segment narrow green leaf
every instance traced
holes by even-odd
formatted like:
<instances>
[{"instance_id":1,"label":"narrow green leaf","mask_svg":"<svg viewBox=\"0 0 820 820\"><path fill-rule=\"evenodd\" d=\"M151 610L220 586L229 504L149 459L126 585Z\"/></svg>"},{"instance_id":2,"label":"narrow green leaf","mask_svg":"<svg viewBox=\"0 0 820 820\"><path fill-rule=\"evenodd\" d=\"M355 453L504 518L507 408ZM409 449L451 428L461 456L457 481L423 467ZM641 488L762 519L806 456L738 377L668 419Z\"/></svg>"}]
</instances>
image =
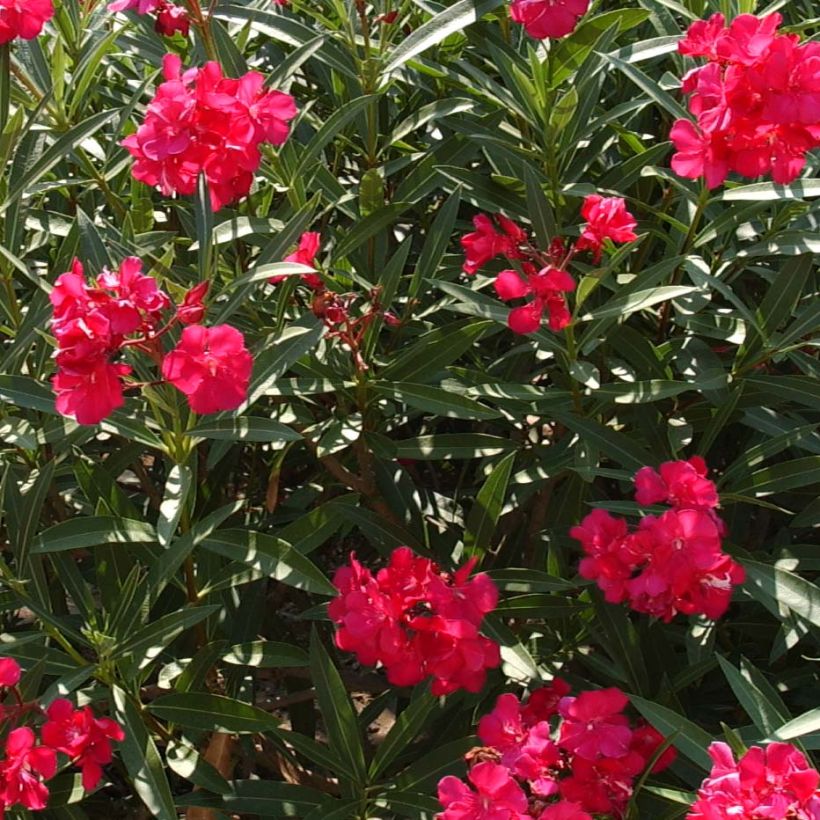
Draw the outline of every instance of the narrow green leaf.
<instances>
[{"instance_id":1,"label":"narrow green leaf","mask_svg":"<svg viewBox=\"0 0 820 820\"><path fill-rule=\"evenodd\" d=\"M397 69L416 56L438 44L451 34L462 31L468 26L480 19L483 15L501 5L502 0L459 0L455 4L441 11L406 37L402 38L399 45L393 50L383 70L385 76Z\"/></svg>"},{"instance_id":2,"label":"narrow green leaf","mask_svg":"<svg viewBox=\"0 0 820 820\"><path fill-rule=\"evenodd\" d=\"M367 769L355 711L339 674L314 629L311 634L310 651L310 665L311 679L316 689L318 705L323 717L331 748L340 757L351 764L357 776L357 783L363 784L367 783Z\"/></svg>"},{"instance_id":3,"label":"narrow green leaf","mask_svg":"<svg viewBox=\"0 0 820 820\"><path fill-rule=\"evenodd\" d=\"M164 695L151 702L148 708L152 714L167 722L203 731L229 732L243 734L266 731L278 728L279 723L273 715L247 703L224 696L204 693L185 692Z\"/></svg>"}]
</instances>

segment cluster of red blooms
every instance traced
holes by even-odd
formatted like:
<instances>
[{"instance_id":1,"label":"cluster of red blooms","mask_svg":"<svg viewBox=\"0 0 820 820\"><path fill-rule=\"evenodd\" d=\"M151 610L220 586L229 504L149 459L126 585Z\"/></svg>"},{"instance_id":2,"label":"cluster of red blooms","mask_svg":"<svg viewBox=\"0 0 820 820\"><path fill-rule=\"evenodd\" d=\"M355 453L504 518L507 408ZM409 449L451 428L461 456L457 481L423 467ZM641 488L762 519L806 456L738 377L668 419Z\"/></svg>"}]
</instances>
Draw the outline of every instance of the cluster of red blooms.
<instances>
[{"instance_id":1,"label":"cluster of red blooms","mask_svg":"<svg viewBox=\"0 0 820 820\"><path fill-rule=\"evenodd\" d=\"M510 16L514 21L523 25L528 35L536 39L559 38L570 34L576 27L580 18L588 11L590 0L512 0L510 7Z\"/></svg>"},{"instance_id":2,"label":"cluster of red blooms","mask_svg":"<svg viewBox=\"0 0 820 820\"><path fill-rule=\"evenodd\" d=\"M250 71L238 79L223 77L221 66L215 61L183 72L178 55L166 54L163 60L164 82L159 85L154 98L148 106L144 122L135 133L125 138L121 143L136 160L132 170L134 178L161 189L163 194L194 194L199 174L204 174L208 184L212 209L216 211L248 194L256 171L261 163L260 145L265 142L279 146L286 141L290 130L289 123L296 115L297 111L293 98L285 93L264 88L264 78L259 72Z\"/></svg>"},{"instance_id":3,"label":"cluster of red blooms","mask_svg":"<svg viewBox=\"0 0 820 820\"><path fill-rule=\"evenodd\" d=\"M600 260L606 238L618 243L633 241L638 237L634 232L637 222L627 209L622 198L591 195L585 199L581 213L586 222L582 227L579 239L569 249L560 237L555 239L545 254L530 243L527 232L513 221L500 214L492 218L484 214L476 215L473 220L475 231L462 237L460 241L465 254L464 272L472 276L486 263L499 256L519 262L520 270L510 269L499 272L494 284L497 295L505 301L531 297L527 304L511 309L508 319L509 328L519 334L533 333L539 329L545 312L551 331L560 331L572 322L565 295L575 289L575 281L566 268L576 254L589 250L596 263Z\"/></svg>"},{"instance_id":4,"label":"cluster of red blooms","mask_svg":"<svg viewBox=\"0 0 820 820\"><path fill-rule=\"evenodd\" d=\"M46 720L40 727L39 744L36 731L27 725L15 726L5 737L4 757L0 758L0 818L6 809L19 805L30 810L43 810L48 803L49 791L45 782L57 774L59 753L68 757L71 765L78 767L81 772L83 789L93 791L102 777L103 767L112 761L111 741L122 741L125 735L119 724L109 718L96 718L90 708L75 709L67 699L56 699L44 710L35 702L24 702L17 687L21 677L21 667L12 659L3 657L0 661L0 688L4 695L10 692L16 700L15 706L6 704L0 707L0 717L4 724L15 725L27 715L33 713L45 714Z\"/></svg>"},{"instance_id":5,"label":"cluster of red blooms","mask_svg":"<svg viewBox=\"0 0 820 820\"><path fill-rule=\"evenodd\" d=\"M636 529L630 532L626 521L600 509L594 510L569 534L581 543L585 555L578 570L584 578L595 580L609 603L628 602L631 608L669 622L679 613L687 615L702 614L712 619L721 617L729 606L733 586L744 582L744 569L721 550L726 527L715 511L720 500L714 483L707 478L707 467L702 458L695 456L686 461L665 462L657 472L652 467L643 467L635 476L636 499L640 505L667 503L673 507L659 516L645 515Z\"/></svg>"},{"instance_id":6,"label":"cluster of red blooms","mask_svg":"<svg viewBox=\"0 0 820 820\"><path fill-rule=\"evenodd\" d=\"M142 262L136 256L124 259L116 273L106 269L92 284L86 281L82 263L75 258L71 270L59 276L50 295L53 311L52 328L58 347L56 358L57 372L53 380L57 411L83 424L95 424L123 405L124 378L132 369L124 363L111 361L126 347L141 350L160 366L165 379L187 395L191 408L199 414L235 409L246 397L253 359L245 347L243 335L229 324L208 328L197 324L205 314L204 300L209 283L203 282L190 289L168 323L161 327L162 312L171 307L171 301L152 277L142 274ZM160 337L178 323L186 325L176 348L164 357Z\"/></svg>"},{"instance_id":7,"label":"cluster of red blooms","mask_svg":"<svg viewBox=\"0 0 820 820\"><path fill-rule=\"evenodd\" d=\"M186 10L183 6L176 5L165 0L116 0L107 6L109 11L116 12L133 10L140 14L155 14L155 30L165 36L171 36L178 32L184 37L188 35L190 27L190 19Z\"/></svg>"},{"instance_id":8,"label":"cluster of red blooms","mask_svg":"<svg viewBox=\"0 0 820 820\"><path fill-rule=\"evenodd\" d=\"M774 742L763 748L752 746L737 763L729 746L722 742L715 742L708 750L713 762L712 770L699 789L697 798L686 820L734 820L739 817L754 820L819 820L820 812L820 774L809 765L804 755L790 743Z\"/></svg>"},{"instance_id":9,"label":"cluster of red blooms","mask_svg":"<svg viewBox=\"0 0 820 820\"><path fill-rule=\"evenodd\" d=\"M432 676L431 692L436 695L445 695L461 689L477 693L484 684L487 670L500 665L500 651L498 645L478 632L484 616L495 608L498 598L498 589L486 574L469 577L475 562L469 561L454 573L444 573L429 559L416 555L407 547L399 547L392 553L389 564L374 574L350 555L350 565L337 570L333 582L340 594L329 605L329 617L339 626L334 640L340 649L355 653L359 662L366 666L383 665L391 684L410 687Z\"/></svg>"},{"instance_id":10,"label":"cluster of red blooms","mask_svg":"<svg viewBox=\"0 0 820 820\"><path fill-rule=\"evenodd\" d=\"M54 9L52 0L0 0L0 45L7 43L19 37L28 40L35 38L40 34L44 26L54 15Z\"/></svg>"},{"instance_id":11,"label":"cluster of red blooms","mask_svg":"<svg viewBox=\"0 0 820 820\"><path fill-rule=\"evenodd\" d=\"M618 688L581 692L577 697L571 697L568 683L556 678L550 685L534 691L525 705L513 694L500 695L494 709L480 720L477 733L484 746L472 750L466 757L471 766L468 776L471 786L452 776L444 777L438 784L438 798L445 810L438 815L439 820L592 820L592 816L621 819L633 792L635 781L655 758L665 739L647 723L633 727L623 712L629 700ZM662 752L652 766L653 773L664 770L676 757L671 746Z\"/></svg>"},{"instance_id":12,"label":"cluster of red blooms","mask_svg":"<svg viewBox=\"0 0 820 820\"><path fill-rule=\"evenodd\" d=\"M777 34L782 16L774 13L762 18L749 14L738 15L727 27L723 15L715 14L708 20L693 23L678 48L682 54L706 58L709 63L688 73L683 79L682 91L690 96L689 109L697 121L677 120L670 135L678 151L672 158L672 168L687 179L704 177L709 188L721 185L731 170L751 179L771 172L774 182L786 184L797 178L804 167L806 153L820 145L820 42L801 43L797 34Z\"/></svg>"}]
</instances>

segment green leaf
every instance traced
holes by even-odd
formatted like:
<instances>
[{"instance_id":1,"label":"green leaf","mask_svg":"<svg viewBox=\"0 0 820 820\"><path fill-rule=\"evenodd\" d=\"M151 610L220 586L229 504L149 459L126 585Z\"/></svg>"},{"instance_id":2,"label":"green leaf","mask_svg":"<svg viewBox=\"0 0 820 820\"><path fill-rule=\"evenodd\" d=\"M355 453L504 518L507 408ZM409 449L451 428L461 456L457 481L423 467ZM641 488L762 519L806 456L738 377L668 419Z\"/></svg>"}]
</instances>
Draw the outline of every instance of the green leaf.
<instances>
[{"instance_id":1,"label":"green leaf","mask_svg":"<svg viewBox=\"0 0 820 820\"><path fill-rule=\"evenodd\" d=\"M160 507L156 531L160 544L167 546L174 536L185 506L187 499L192 487L193 476L190 468L186 466L175 464L169 472L166 481L164 497Z\"/></svg>"},{"instance_id":2,"label":"green leaf","mask_svg":"<svg viewBox=\"0 0 820 820\"><path fill-rule=\"evenodd\" d=\"M214 217L211 205L208 183L204 172L199 175L197 186L197 192L194 203L194 208L196 228L198 272L200 281L210 281L213 275L215 263L213 241Z\"/></svg>"},{"instance_id":3,"label":"green leaf","mask_svg":"<svg viewBox=\"0 0 820 820\"><path fill-rule=\"evenodd\" d=\"M476 420L499 418L500 413L483 405L477 401L461 394L433 386L406 383L392 384L377 382L371 385L376 393L403 403L422 411L427 415Z\"/></svg>"},{"instance_id":4,"label":"green leaf","mask_svg":"<svg viewBox=\"0 0 820 820\"><path fill-rule=\"evenodd\" d=\"M439 209L426 237L415 269L408 293L411 299L417 297L422 284L426 280L434 278L440 266L452 237L461 201L461 195L460 188L456 188Z\"/></svg>"},{"instance_id":5,"label":"green leaf","mask_svg":"<svg viewBox=\"0 0 820 820\"><path fill-rule=\"evenodd\" d=\"M240 529L235 530L228 529L216 531L202 540L201 544L203 548L237 561L242 562L279 581L295 588L329 596L335 596L337 591L312 561L297 552L287 543L272 536L250 530Z\"/></svg>"},{"instance_id":6,"label":"green leaf","mask_svg":"<svg viewBox=\"0 0 820 820\"><path fill-rule=\"evenodd\" d=\"M399 216L410 207L410 203L394 202L380 208L374 212L358 221L356 225L345 233L333 250L333 261L337 262L354 251L369 239L381 233L394 224Z\"/></svg>"},{"instance_id":7,"label":"green leaf","mask_svg":"<svg viewBox=\"0 0 820 820\"><path fill-rule=\"evenodd\" d=\"M256 357L254 365L254 375L251 382L248 399L244 405L238 409L237 416L259 398L301 357L316 346L324 333L324 324L311 315L287 327L274 343L267 343L261 353Z\"/></svg>"},{"instance_id":8,"label":"green leaf","mask_svg":"<svg viewBox=\"0 0 820 820\"><path fill-rule=\"evenodd\" d=\"M259 668L299 667L308 665L309 657L304 649L284 643L261 640L232 646L227 654L222 657L225 662L236 665L251 666Z\"/></svg>"},{"instance_id":9,"label":"green leaf","mask_svg":"<svg viewBox=\"0 0 820 820\"><path fill-rule=\"evenodd\" d=\"M257 417L243 416L220 419L211 419L201 422L191 429L187 431L187 435L217 440L232 441L275 442L298 441L302 439L302 435L286 425L271 419Z\"/></svg>"},{"instance_id":10,"label":"green leaf","mask_svg":"<svg viewBox=\"0 0 820 820\"><path fill-rule=\"evenodd\" d=\"M0 400L23 408L35 410L52 415L58 415L55 406L55 397L53 392L41 382L26 376L0 374Z\"/></svg>"},{"instance_id":11,"label":"green leaf","mask_svg":"<svg viewBox=\"0 0 820 820\"><path fill-rule=\"evenodd\" d=\"M680 752L705 771L711 770L712 762L707 752L707 748L714 741L710 735L688 719L667 708L636 695L629 695L630 701L649 723L666 737L674 735L673 742Z\"/></svg>"},{"instance_id":12,"label":"green leaf","mask_svg":"<svg viewBox=\"0 0 820 820\"><path fill-rule=\"evenodd\" d=\"M546 196L540 183L531 166L528 164L524 166L524 179L526 188L528 211L540 248L548 249L553 238L558 235L558 228L552 207Z\"/></svg>"},{"instance_id":13,"label":"green leaf","mask_svg":"<svg viewBox=\"0 0 820 820\"><path fill-rule=\"evenodd\" d=\"M438 700L426 690L422 690L414 699L407 708L399 714L394 725L379 745L370 767L369 774L371 780L378 779L396 757L406 749L419 734L438 705Z\"/></svg>"},{"instance_id":14,"label":"green leaf","mask_svg":"<svg viewBox=\"0 0 820 820\"><path fill-rule=\"evenodd\" d=\"M601 56L639 87L645 94L674 118L688 120L690 114L669 93L662 89L660 85L639 69L632 65L611 54L602 54Z\"/></svg>"},{"instance_id":15,"label":"green leaf","mask_svg":"<svg viewBox=\"0 0 820 820\"><path fill-rule=\"evenodd\" d=\"M223 794L231 791L231 786L214 767L204 759L194 747L182 741L173 739L168 742L165 752L167 765L176 775L194 784L217 794Z\"/></svg>"},{"instance_id":16,"label":"green leaf","mask_svg":"<svg viewBox=\"0 0 820 820\"><path fill-rule=\"evenodd\" d=\"M793 719L782 725L766 739L768 742L777 741L788 741L815 732L820 731L820 708L815 708Z\"/></svg>"},{"instance_id":17,"label":"green leaf","mask_svg":"<svg viewBox=\"0 0 820 820\"><path fill-rule=\"evenodd\" d=\"M761 734L761 738L769 736L789 718L776 705L770 702L767 697L743 671L739 670L721 655L717 655L717 660L733 691L739 702Z\"/></svg>"},{"instance_id":18,"label":"green leaf","mask_svg":"<svg viewBox=\"0 0 820 820\"><path fill-rule=\"evenodd\" d=\"M820 587L794 573L755 561L740 560L747 573L746 587L753 595L756 588L784 607L789 609L815 626L820 628Z\"/></svg>"},{"instance_id":19,"label":"green leaf","mask_svg":"<svg viewBox=\"0 0 820 820\"><path fill-rule=\"evenodd\" d=\"M163 615L135 632L131 637L116 646L116 655L120 657L133 655L138 668L143 668L153 661L169 644L186 630L219 611L218 605L192 607Z\"/></svg>"},{"instance_id":20,"label":"green leaf","mask_svg":"<svg viewBox=\"0 0 820 820\"><path fill-rule=\"evenodd\" d=\"M455 4L441 11L406 37L402 38L399 45L390 53L389 59L383 70L385 76L389 74L416 56L441 42L450 35L462 31L468 26L480 19L483 15L501 5L502 0L459 0Z\"/></svg>"},{"instance_id":21,"label":"green leaf","mask_svg":"<svg viewBox=\"0 0 820 820\"><path fill-rule=\"evenodd\" d=\"M273 781L268 778L230 781L231 792L221 795L210 795L201 791L197 791L177 797L177 805L210 808L215 810L245 817L275 818L286 817L303 817L315 807L322 805L332 805L332 800L324 793L304 786Z\"/></svg>"},{"instance_id":22,"label":"green leaf","mask_svg":"<svg viewBox=\"0 0 820 820\"><path fill-rule=\"evenodd\" d=\"M729 188L721 193L717 198L724 201L750 201L759 202L777 200L802 199L820 196L820 180L806 179L796 181L788 185L779 185L771 182L757 183Z\"/></svg>"},{"instance_id":23,"label":"green leaf","mask_svg":"<svg viewBox=\"0 0 820 820\"><path fill-rule=\"evenodd\" d=\"M32 541L32 554L42 554L112 544L156 543L158 539L155 529L147 522L107 517L83 516L53 525Z\"/></svg>"},{"instance_id":24,"label":"green leaf","mask_svg":"<svg viewBox=\"0 0 820 820\"><path fill-rule=\"evenodd\" d=\"M119 113L118 109L111 108L92 115L82 122L70 129L52 144L10 188L7 197L0 207L0 213L5 212L11 202L21 195L27 188L37 182L56 165L110 121Z\"/></svg>"},{"instance_id":25,"label":"green leaf","mask_svg":"<svg viewBox=\"0 0 820 820\"><path fill-rule=\"evenodd\" d=\"M368 105L378 99L374 94L354 99L336 108L312 137L294 169L293 179L297 180L305 176L309 167L327 145L340 135L341 131Z\"/></svg>"},{"instance_id":26,"label":"green leaf","mask_svg":"<svg viewBox=\"0 0 820 820\"><path fill-rule=\"evenodd\" d=\"M400 382L416 382L426 378L433 379L445 368L453 363L467 351L494 326L492 322L457 321L434 329L424 334L398 354L392 360L381 372L381 376L385 381Z\"/></svg>"},{"instance_id":27,"label":"green leaf","mask_svg":"<svg viewBox=\"0 0 820 820\"><path fill-rule=\"evenodd\" d=\"M612 298L605 305L579 317L581 321L606 318L617 316L624 317L636 312L653 306L697 291L696 287L677 286L663 286L639 291Z\"/></svg>"},{"instance_id":28,"label":"green leaf","mask_svg":"<svg viewBox=\"0 0 820 820\"><path fill-rule=\"evenodd\" d=\"M173 796L165 772L165 768L152 738L148 732L139 710L132 700L123 690L116 686L112 686L111 690L114 706L114 718L124 727L125 739L117 748L117 755L123 762L136 792L145 804L151 815L158 820L177 820L178 814L175 807Z\"/></svg>"},{"instance_id":29,"label":"green leaf","mask_svg":"<svg viewBox=\"0 0 820 820\"><path fill-rule=\"evenodd\" d=\"M148 709L153 715L167 722L198 730L245 734L278 729L279 723L270 713L244 702L220 695L186 692L161 696L149 704Z\"/></svg>"},{"instance_id":30,"label":"green leaf","mask_svg":"<svg viewBox=\"0 0 820 820\"><path fill-rule=\"evenodd\" d=\"M735 494L752 494L757 497L804 488L809 489L814 485L820 483L820 456L808 456L801 458L775 464L756 471L740 479L737 484L726 489Z\"/></svg>"},{"instance_id":31,"label":"green leaf","mask_svg":"<svg viewBox=\"0 0 820 820\"><path fill-rule=\"evenodd\" d=\"M367 769L355 711L339 674L314 629L311 634L310 651L310 668L311 678L316 690L317 702L324 721L331 749L340 757L351 764L356 775L356 782L364 785L367 781Z\"/></svg>"},{"instance_id":32,"label":"green leaf","mask_svg":"<svg viewBox=\"0 0 820 820\"><path fill-rule=\"evenodd\" d=\"M503 507L512 470L517 454L513 452L505 456L496 463L478 493L466 521L464 537L465 549L470 553L487 551L491 545L491 540Z\"/></svg>"},{"instance_id":33,"label":"green leaf","mask_svg":"<svg viewBox=\"0 0 820 820\"><path fill-rule=\"evenodd\" d=\"M628 435L614 430L596 421L571 414L556 412L556 417L568 428L597 447L604 453L626 469L637 470L644 466L653 462L652 457Z\"/></svg>"},{"instance_id":34,"label":"green leaf","mask_svg":"<svg viewBox=\"0 0 820 820\"><path fill-rule=\"evenodd\" d=\"M436 434L422 436L395 442L397 458L422 460L459 459L471 459L502 454L518 449L518 444L510 439L486 434L464 434Z\"/></svg>"}]
</instances>

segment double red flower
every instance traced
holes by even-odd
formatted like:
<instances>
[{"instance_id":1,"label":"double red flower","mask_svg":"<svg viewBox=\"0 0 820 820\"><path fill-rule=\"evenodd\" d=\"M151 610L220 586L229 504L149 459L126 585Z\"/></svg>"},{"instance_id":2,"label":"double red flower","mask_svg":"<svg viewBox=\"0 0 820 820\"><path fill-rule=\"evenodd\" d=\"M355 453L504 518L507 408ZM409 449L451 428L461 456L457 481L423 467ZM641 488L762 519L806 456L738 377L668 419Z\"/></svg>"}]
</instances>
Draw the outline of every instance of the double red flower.
<instances>
[{"instance_id":1,"label":"double red flower","mask_svg":"<svg viewBox=\"0 0 820 820\"><path fill-rule=\"evenodd\" d=\"M17 38L29 40L33 39L41 33L44 26L54 15L54 8L52 0L0 0L0 45L7 43Z\"/></svg>"},{"instance_id":2,"label":"double red flower","mask_svg":"<svg viewBox=\"0 0 820 820\"><path fill-rule=\"evenodd\" d=\"M180 57L169 53L163 60L164 78L147 110L144 122L135 133L125 138L121 143L136 160L131 172L135 178L161 190L163 194L194 194L199 174L204 174L208 182L211 204L214 211L247 195L261 160L260 146L266 142L278 146L286 141L290 130L289 123L296 115L297 111L293 98L287 94L264 88L264 76L252 70L238 79L224 77L219 63L209 61L201 68L183 72Z\"/></svg>"},{"instance_id":3,"label":"double red flower","mask_svg":"<svg viewBox=\"0 0 820 820\"><path fill-rule=\"evenodd\" d=\"M658 473L650 467L642 468L635 477L636 499L640 504L670 503L673 508L658 516L646 515L636 529L630 532L626 521L599 509L594 510L569 532L580 543L585 554L578 571L584 578L595 580L609 603L628 602L632 609L669 621L679 614L702 614L713 619L721 617L729 606L733 587L744 581L744 569L721 550L726 527L715 511L719 499L714 483L706 478L707 468L701 457L694 457L688 461L666 462Z\"/></svg>"},{"instance_id":4,"label":"double red flower","mask_svg":"<svg viewBox=\"0 0 820 820\"><path fill-rule=\"evenodd\" d=\"M443 820L592 820L592 815L621 816L632 795L635 782L653 760L664 740L656 730L643 723L633 726L623 712L628 702L627 696L616 688L582 692L576 697L569 696L570 686L557 678L549 686L536 690L525 705L513 694L501 694L493 711L481 718L477 731L483 746L468 753L467 760L474 762L468 774L469 785L451 775L440 780L437 793L444 810L438 817ZM669 747L653 764L652 772L661 771L673 762L676 752Z\"/></svg>"},{"instance_id":5,"label":"double red flower","mask_svg":"<svg viewBox=\"0 0 820 820\"><path fill-rule=\"evenodd\" d=\"M228 325L207 328L198 324L204 316L208 282L200 283L189 290L169 321L162 326L162 313L171 307L171 301L152 277L143 274L141 260L130 256L122 262L117 272L106 270L91 283L86 281L82 263L75 258L71 271L59 276L50 295L53 311L52 328L58 347L56 358L57 372L53 380L58 412L83 424L96 424L124 404L125 377L131 375L131 366L114 360L126 347L145 354L161 367L163 377L186 395L194 412L209 413L237 408L246 398L252 365L252 358L239 331ZM177 322L186 326L176 349L164 356L161 339Z\"/></svg>"},{"instance_id":6,"label":"double red flower","mask_svg":"<svg viewBox=\"0 0 820 820\"><path fill-rule=\"evenodd\" d=\"M682 54L707 59L707 65L692 70L682 80L682 91L689 96L689 109L695 120L678 119L669 134L678 150L672 159L672 169L685 178L704 178L709 187L720 185L732 171L751 178L771 173L774 182L786 184L797 178L805 165L806 154L820 145L820 42L800 43L798 34L778 34L782 16L774 13L762 18L749 14L740 15L727 26L721 14L693 23L678 48Z\"/></svg>"},{"instance_id":7,"label":"double red flower","mask_svg":"<svg viewBox=\"0 0 820 820\"><path fill-rule=\"evenodd\" d=\"M737 818L790 818L794 820L816 820L820 815L820 773L810 766L804 755L790 743L774 742L763 748L753 745L737 762L728 744L715 741L708 750L713 762L712 770L699 789L697 798L686 820L733 820Z\"/></svg>"},{"instance_id":8,"label":"double red flower","mask_svg":"<svg viewBox=\"0 0 820 820\"><path fill-rule=\"evenodd\" d=\"M338 626L335 643L341 649L355 653L360 663L370 666L380 664L385 667L389 682L401 686L415 685L428 677L432 678L432 694L443 695L462 689L477 693L484 684L487 670L500 664L499 646L479 632L482 620L497 604L498 592L494 583L484 573L469 578L474 562L470 561L454 573L444 573L429 559L416 555L406 546L394 551L387 566L374 575L350 554L350 565L338 569L332 582L341 594L330 603L329 615Z\"/></svg>"}]
</instances>

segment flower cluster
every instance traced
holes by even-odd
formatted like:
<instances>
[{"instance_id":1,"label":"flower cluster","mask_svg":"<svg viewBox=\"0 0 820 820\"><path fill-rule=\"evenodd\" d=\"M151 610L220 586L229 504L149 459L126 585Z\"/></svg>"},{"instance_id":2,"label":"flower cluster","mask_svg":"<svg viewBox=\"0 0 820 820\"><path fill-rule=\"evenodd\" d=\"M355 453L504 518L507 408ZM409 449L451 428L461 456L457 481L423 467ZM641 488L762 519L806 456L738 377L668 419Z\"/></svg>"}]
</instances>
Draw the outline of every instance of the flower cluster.
<instances>
[{"instance_id":1,"label":"flower cluster","mask_svg":"<svg viewBox=\"0 0 820 820\"><path fill-rule=\"evenodd\" d=\"M705 462L698 456L686 461L665 462L657 472L652 467L643 467L635 476L636 500L643 505L666 503L672 507L660 515L646 515L636 529L630 532L626 521L600 509L594 510L569 534L581 543L585 555L578 570L584 578L595 580L609 603L627 602L634 610L670 621L679 613L687 615L702 614L715 620L724 614L729 605L733 586L744 582L744 569L721 550L726 527L715 511L719 499L714 483L708 479Z\"/></svg>"},{"instance_id":2,"label":"flower cluster","mask_svg":"<svg viewBox=\"0 0 820 820\"><path fill-rule=\"evenodd\" d=\"M171 307L171 300L151 276L143 274L141 259L130 257L124 260L116 272L105 269L92 283L87 282L82 263L75 258L71 271L59 275L50 295L52 306L52 330L57 342L56 371L53 381L58 412L83 424L96 424L124 404L123 392L128 386L123 379L131 373L130 365L113 360L126 348L142 351L161 367L164 378L188 396L191 407L195 412L204 413L235 409L245 398L253 362L241 333L228 325L206 328L197 324L205 314L204 298L209 284L201 283L189 290L168 324L162 325L162 313ZM177 322L186 325L177 348L163 357L161 339Z\"/></svg>"},{"instance_id":3,"label":"flower cluster","mask_svg":"<svg viewBox=\"0 0 820 820\"><path fill-rule=\"evenodd\" d=\"M550 685L534 691L525 705L513 694L500 695L492 712L481 718L477 732L484 746L471 751L466 758L472 765L467 775L471 786L452 776L444 777L438 785L438 798L445 810L437 816L442 820L563 820L592 820L592 815L620 819L633 793L635 780L652 764L652 772L659 772L672 763L676 754L671 747L658 754L665 739L652 727L643 723L633 727L623 712L628 702L627 696L617 688L583 692L572 698L568 683L556 678Z\"/></svg>"},{"instance_id":4,"label":"flower cluster","mask_svg":"<svg viewBox=\"0 0 820 820\"><path fill-rule=\"evenodd\" d=\"M581 17L588 11L590 0L512 0L510 7L510 15L512 20L523 25L528 35L536 39L559 38L572 33Z\"/></svg>"},{"instance_id":5,"label":"flower cluster","mask_svg":"<svg viewBox=\"0 0 820 820\"><path fill-rule=\"evenodd\" d=\"M21 669L15 661L4 657L0 662L0 690L5 694L11 692L17 705L2 707L2 723L15 727L8 732L4 742L4 755L0 760L0 817L5 810L18 805L30 810L43 810L48 803L49 790L45 782L56 774L58 766L58 753L66 755L71 765L78 767L81 771L83 788L88 792L96 788L103 774L102 767L111 762L113 754L111 742L124 740L123 728L112 719L95 717L89 706L77 710L67 699L56 699L44 710L35 702L24 702L17 687L21 677ZM39 742L35 730L27 725L17 725L23 717L32 713L45 714L46 720L40 728Z\"/></svg>"},{"instance_id":6,"label":"flower cluster","mask_svg":"<svg viewBox=\"0 0 820 820\"><path fill-rule=\"evenodd\" d=\"M473 218L474 231L463 236L460 241L465 254L464 272L472 276L486 263L499 256L518 263L520 269L506 269L499 273L494 284L497 295L505 302L530 297L528 303L511 309L508 319L509 328L519 334L533 333L540 328L543 316L547 315L549 328L557 333L572 322L565 294L575 290L575 280L566 269L576 254L586 251L591 252L594 263L600 261L606 239L620 244L637 239L634 228L638 225L621 198L590 195L585 199L581 212L586 222L581 229L579 238L569 249L561 237L555 238L546 252L540 251L530 243L527 232L513 221L498 213L494 219L482 213Z\"/></svg>"},{"instance_id":7,"label":"flower cluster","mask_svg":"<svg viewBox=\"0 0 820 820\"><path fill-rule=\"evenodd\" d=\"M699 789L697 798L686 820L733 820L737 818L763 818L801 820L817 820L820 814L820 774L809 765L804 755L790 743L774 742L764 748L752 746L737 762L728 744L715 741L708 750L713 762L712 770Z\"/></svg>"},{"instance_id":8,"label":"flower cluster","mask_svg":"<svg viewBox=\"0 0 820 820\"><path fill-rule=\"evenodd\" d=\"M176 5L166 0L116 0L108 5L108 10L113 12L134 11L140 14L155 14L155 30L162 35L171 36L178 32L184 37L188 35L190 27L190 20L187 10L182 6Z\"/></svg>"},{"instance_id":9,"label":"flower cluster","mask_svg":"<svg viewBox=\"0 0 820 820\"><path fill-rule=\"evenodd\" d=\"M7 43L17 38L29 40L35 38L41 33L44 26L54 15L54 8L52 0L0 0L0 45Z\"/></svg>"},{"instance_id":10,"label":"flower cluster","mask_svg":"<svg viewBox=\"0 0 820 820\"><path fill-rule=\"evenodd\" d=\"M443 572L429 559L416 555L407 547L398 547L392 554L388 564L374 575L351 554L350 565L337 570L332 582L341 594L330 603L329 615L338 626L335 639L338 648L355 653L360 663L370 666L383 664L390 683L401 686L415 685L432 676L432 693L442 695L462 689L477 693L484 684L487 670L501 664L498 644L478 632L482 620L497 604L498 590L488 576L481 574L469 577L475 562L471 560L452 574Z\"/></svg>"},{"instance_id":11,"label":"flower cluster","mask_svg":"<svg viewBox=\"0 0 820 820\"><path fill-rule=\"evenodd\" d=\"M710 19L693 23L678 48L682 54L706 58L708 63L691 71L683 79L682 90L689 96L689 109L697 122L681 119L672 126L671 137L677 150L672 159L672 169L685 178L705 178L708 187L720 186L731 170L751 179L771 172L774 182L786 184L797 178L804 167L806 153L820 145L820 69L820 42L799 43L799 35L777 33L782 16L774 13L762 18L749 14L738 15L727 27L723 15L715 14Z\"/></svg>"},{"instance_id":12,"label":"flower cluster","mask_svg":"<svg viewBox=\"0 0 820 820\"><path fill-rule=\"evenodd\" d=\"M163 60L164 78L147 110L144 122L135 133L125 138L121 143L135 159L132 171L134 178L161 189L164 194L194 194L199 174L204 174L208 184L212 209L216 211L248 194L256 171L261 163L260 145L266 142L278 146L285 142L289 134L289 123L298 113L293 98L287 94L264 88L264 78L259 72L250 71L238 79L224 78L219 63L209 62L201 69L182 70L180 57L168 53Z\"/></svg>"}]
</instances>

